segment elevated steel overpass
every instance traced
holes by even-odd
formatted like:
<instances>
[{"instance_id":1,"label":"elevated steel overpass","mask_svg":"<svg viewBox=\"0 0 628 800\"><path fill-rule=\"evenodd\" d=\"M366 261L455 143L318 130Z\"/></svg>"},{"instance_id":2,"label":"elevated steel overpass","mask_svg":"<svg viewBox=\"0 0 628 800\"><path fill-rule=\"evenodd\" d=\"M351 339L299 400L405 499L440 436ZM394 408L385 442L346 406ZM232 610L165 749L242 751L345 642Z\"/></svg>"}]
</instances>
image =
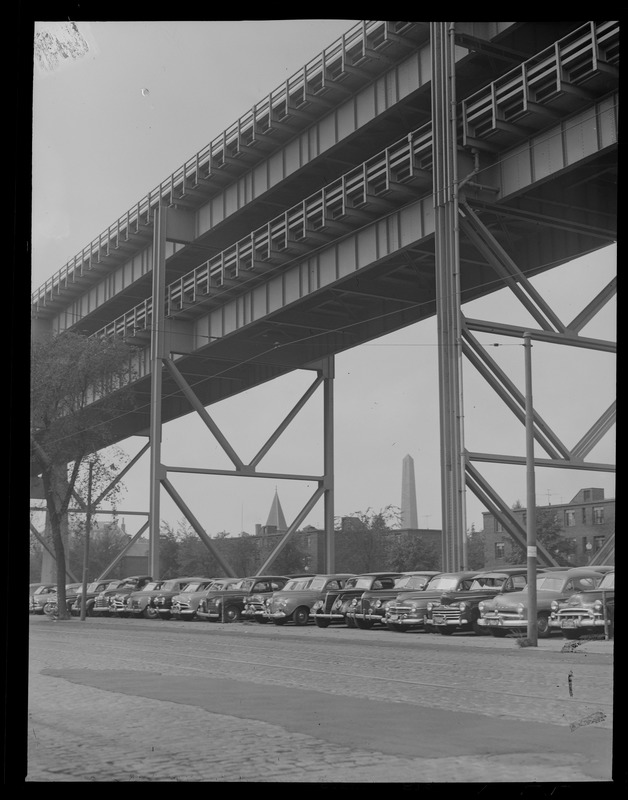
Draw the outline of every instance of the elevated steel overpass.
<instances>
[{"instance_id":1,"label":"elevated steel overpass","mask_svg":"<svg viewBox=\"0 0 628 800\"><path fill-rule=\"evenodd\" d=\"M213 426L206 407L296 369L312 369L326 388L326 467L315 498L326 497L326 527L333 521L333 465L332 386L334 355L436 314L443 353L440 368L444 553L444 568L457 568L464 560L464 490L467 484L520 542L523 534L500 500L472 466L472 460L501 460L499 454L468 454L455 418L460 415L459 365L462 355L471 359L523 421L524 398L501 377L478 348L473 332L488 329L521 338L524 329L461 317L460 305L508 285L536 320L533 338L613 352L615 343L587 339L578 332L615 292L611 284L572 321L562 322L529 282L528 278L616 241L619 22L466 22L362 21L271 93L137 203L32 294L33 331L75 331L96 336L120 336L134 344L134 409L116 422L112 441L149 433L153 446L151 515L155 518L159 482L170 489L155 443L160 425L196 410ZM572 451L563 446L538 416L535 434L553 465L585 469L585 456L615 419L613 407ZM245 466L223 439L237 474L256 475L258 459Z\"/></svg>"}]
</instances>

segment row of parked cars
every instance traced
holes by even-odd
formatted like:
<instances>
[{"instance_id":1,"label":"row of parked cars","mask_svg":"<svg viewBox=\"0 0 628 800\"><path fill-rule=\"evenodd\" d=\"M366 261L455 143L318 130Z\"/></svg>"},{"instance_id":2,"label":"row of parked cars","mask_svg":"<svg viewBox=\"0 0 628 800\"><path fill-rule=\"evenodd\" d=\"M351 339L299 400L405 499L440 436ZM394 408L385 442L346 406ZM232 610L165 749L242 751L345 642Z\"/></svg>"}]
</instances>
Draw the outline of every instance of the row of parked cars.
<instances>
[{"instance_id":1,"label":"row of parked cars","mask_svg":"<svg viewBox=\"0 0 628 800\"><path fill-rule=\"evenodd\" d=\"M233 578L184 577L155 581L149 576L135 576L121 580L101 580L88 585L86 599L86 615L236 622L240 620L251 620L263 624L304 626L312 622L321 629L334 624L366 630L379 625L396 632L420 630L450 635L458 631L503 637L509 634L525 634L528 624L527 568L523 565L489 571L438 572L431 571L322 574L274 575ZM537 632L541 639L557 631L570 640L589 633L614 636L614 566L570 568L538 568L536 578ZM31 595L29 606L31 613L54 613L57 605L53 587L38 587ZM82 606L82 585L72 584L66 588L68 606L72 614L80 615Z\"/></svg>"}]
</instances>

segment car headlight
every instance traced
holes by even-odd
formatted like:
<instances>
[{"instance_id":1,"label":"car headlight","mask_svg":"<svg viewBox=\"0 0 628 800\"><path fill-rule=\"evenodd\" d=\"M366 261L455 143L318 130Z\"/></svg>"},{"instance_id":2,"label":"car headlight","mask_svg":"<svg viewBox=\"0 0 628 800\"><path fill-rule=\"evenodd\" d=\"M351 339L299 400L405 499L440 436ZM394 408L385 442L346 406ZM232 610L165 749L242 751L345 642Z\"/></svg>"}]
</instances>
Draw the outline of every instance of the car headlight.
<instances>
[{"instance_id":1,"label":"car headlight","mask_svg":"<svg viewBox=\"0 0 628 800\"><path fill-rule=\"evenodd\" d=\"M312 607L312 611L316 611L323 607L323 600L319 600L314 603Z\"/></svg>"},{"instance_id":2,"label":"car headlight","mask_svg":"<svg viewBox=\"0 0 628 800\"><path fill-rule=\"evenodd\" d=\"M358 598L353 598L350 604L351 607L354 607L358 605Z\"/></svg>"},{"instance_id":3,"label":"car headlight","mask_svg":"<svg viewBox=\"0 0 628 800\"><path fill-rule=\"evenodd\" d=\"M380 608L383 604L381 599L377 599L374 604L374 608Z\"/></svg>"},{"instance_id":4,"label":"car headlight","mask_svg":"<svg viewBox=\"0 0 628 800\"><path fill-rule=\"evenodd\" d=\"M526 615L526 610L525 606L521 603L520 602L517 606L517 612L519 616L519 617L524 618Z\"/></svg>"},{"instance_id":5,"label":"car headlight","mask_svg":"<svg viewBox=\"0 0 628 800\"><path fill-rule=\"evenodd\" d=\"M427 606L427 610L429 613L433 609L435 604L432 602L428 602ZM414 604L410 607L414 610L416 609L416 604Z\"/></svg>"},{"instance_id":6,"label":"car headlight","mask_svg":"<svg viewBox=\"0 0 628 800\"><path fill-rule=\"evenodd\" d=\"M603 604L601 600L596 600L593 606L593 610L598 613L602 611L603 609Z\"/></svg>"},{"instance_id":7,"label":"car headlight","mask_svg":"<svg viewBox=\"0 0 628 800\"><path fill-rule=\"evenodd\" d=\"M410 607L410 611L415 612L418 610L419 606L415 603L411 603L409 609Z\"/></svg>"},{"instance_id":8,"label":"car headlight","mask_svg":"<svg viewBox=\"0 0 628 800\"><path fill-rule=\"evenodd\" d=\"M333 610L337 611L341 609L342 605L342 601L339 599L335 601L333 605Z\"/></svg>"},{"instance_id":9,"label":"car headlight","mask_svg":"<svg viewBox=\"0 0 628 800\"><path fill-rule=\"evenodd\" d=\"M467 603L463 602L461 602L460 601L459 606L460 611L464 611L467 607Z\"/></svg>"},{"instance_id":10,"label":"car headlight","mask_svg":"<svg viewBox=\"0 0 628 800\"><path fill-rule=\"evenodd\" d=\"M550 606L551 610L555 612L558 611L559 607L559 603L555 600L552 600Z\"/></svg>"},{"instance_id":11,"label":"car headlight","mask_svg":"<svg viewBox=\"0 0 628 800\"><path fill-rule=\"evenodd\" d=\"M481 614L485 609L486 607L486 603L483 601L481 601L478 606L478 608Z\"/></svg>"}]
</instances>

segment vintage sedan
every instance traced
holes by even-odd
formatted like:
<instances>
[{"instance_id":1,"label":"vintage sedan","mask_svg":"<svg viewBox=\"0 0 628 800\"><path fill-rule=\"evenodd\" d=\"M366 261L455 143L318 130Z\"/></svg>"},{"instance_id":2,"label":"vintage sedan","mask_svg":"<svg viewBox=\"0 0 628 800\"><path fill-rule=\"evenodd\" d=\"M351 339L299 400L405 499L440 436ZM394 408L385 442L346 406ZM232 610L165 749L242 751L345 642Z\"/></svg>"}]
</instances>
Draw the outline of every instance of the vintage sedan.
<instances>
[{"instance_id":1,"label":"vintage sedan","mask_svg":"<svg viewBox=\"0 0 628 800\"><path fill-rule=\"evenodd\" d=\"M257 576L240 579L233 587L216 592L211 592L200 602L197 613L198 617L207 621L232 623L240 620L245 607L250 598L255 595L268 596L274 592L283 588L290 579L286 576L273 576Z\"/></svg>"},{"instance_id":2,"label":"vintage sedan","mask_svg":"<svg viewBox=\"0 0 628 800\"><path fill-rule=\"evenodd\" d=\"M125 596L132 592L141 590L144 586L152 580L152 577L147 575L139 575L137 576L129 576L121 580L118 586L112 589L107 588L99 593L96 597L91 610L92 615L101 617L113 615L125 616L123 610Z\"/></svg>"},{"instance_id":3,"label":"vintage sedan","mask_svg":"<svg viewBox=\"0 0 628 800\"><path fill-rule=\"evenodd\" d=\"M105 580L95 581L86 585L86 616L93 616L93 610L96 599L101 592L109 592L114 593L124 581L120 580L104 579ZM80 616L82 609L82 585L77 596L71 606L70 611L73 616Z\"/></svg>"},{"instance_id":4,"label":"vintage sedan","mask_svg":"<svg viewBox=\"0 0 628 800\"><path fill-rule=\"evenodd\" d=\"M547 638L552 631L549 625L552 601L564 601L577 592L596 588L605 573L593 567L577 567L563 570L538 572L536 579L537 632L538 638ZM528 588L521 591L500 595L492 599L480 602L479 608L481 616L477 623L496 637L504 637L510 633L525 634L528 624Z\"/></svg>"},{"instance_id":5,"label":"vintage sedan","mask_svg":"<svg viewBox=\"0 0 628 800\"><path fill-rule=\"evenodd\" d=\"M198 577L181 577L166 580L154 581L148 584L140 592L133 592L125 597L123 612L126 616L141 617L148 619L155 619L159 616L154 602L158 596L171 596L180 592L191 582L202 580Z\"/></svg>"},{"instance_id":6,"label":"vintage sedan","mask_svg":"<svg viewBox=\"0 0 628 800\"><path fill-rule=\"evenodd\" d=\"M353 601L362 597L365 591L374 592L393 589L395 581L401 577L403 573L397 572L373 572L357 575L347 579L344 588L334 591L328 591L323 599L316 601L312 607L310 615L318 627L325 628L332 624L344 624L348 627L352 628L356 627L355 620L347 615Z\"/></svg>"},{"instance_id":7,"label":"vintage sedan","mask_svg":"<svg viewBox=\"0 0 628 800\"><path fill-rule=\"evenodd\" d=\"M422 590L403 592L394 600L387 605L385 615L385 624L388 629L397 632L406 632L410 630L425 630L425 621L427 613L427 606L430 601L438 600L444 592L455 592L468 590L479 571L442 572L432 577Z\"/></svg>"},{"instance_id":8,"label":"vintage sedan","mask_svg":"<svg viewBox=\"0 0 628 800\"><path fill-rule=\"evenodd\" d=\"M177 585L167 589L165 588L149 600L149 606L157 612L157 616L161 619L167 620L171 618L174 598L180 596L182 592L187 593L192 593L207 590L215 580L211 578L189 578L187 584L181 588ZM180 584L180 580L176 583Z\"/></svg>"},{"instance_id":9,"label":"vintage sedan","mask_svg":"<svg viewBox=\"0 0 628 800\"><path fill-rule=\"evenodd\" d=\"M52 594L56 594L57 587L56 584L40 584L29 595L29 614L43 615L44 611L44 606L46 602Z\"/></svg>"},{"instance_id":10,"label":"vintage sedan","mask_svg":"<svg viewBox=\"0 0 628 800\"><path fill-rule=\"evenodd\" d=\"M586 634L605 634L610 638L614 638L614 579L615 575L614 571L606 573L600 583L593 589L587 589L572 595L569 599L561 601L553 600L551 604L551 615L549 621L550 629L560 631L566 639L577 639Z\"/></svg>"},{"instance_id":11,"label":"vintage sedan","mask_svg":"<svg viewBox=\"0 0 628 800\"><path fill-rule=\"evenodd\" d=\"M75 601L77 596L80 592L82 587L82 583L73 583L65 585L66 605L67 612L70 613L72 606ZM58 597L55 586L55 592L48 594L43 606L43 614L50 616L56 616L58 612Z\"/></svg>"},{"instance_id":12,"label":"vintage sedan","mask_svg":"<svg viewBox=\"0 0 628 800\"><path fill-rule=\"evenodd\" d=\"M523 590L527 582L527 567L512 567L479 574L473 580L468 590L446 592L439 598L432 600L428 603L425 622L426 630L438 631L441 635L450 635L457 631L467 632L471 631L478 635L487 634L486 630L478 624L480 615L479 606L480 602L492 599L497 595Z\"/></svg>"},{"instance_id":13,"label":"vintage sedan","mask_svg":"<svg viewBox=\"0 0 628 800\"><path fill-rule=\"evenodd\" d=\"M182 592L173 596L170 611L172 619L185 620L192 620L197 619L197 611L201 601L213 591L219 591L233 587L241 578L221 578L211 580L211 582L203 588L196 590L190 590L189 586Z\"/></svg>"},{"instance_id":14,"label":"vintage sedan","mask_svg":"<svg viewBox=\"0 0 628 800\"><path fill-rule=\"evenodd\" d=\"M394 586L389 589L382 589L363 592L362 597L353 597L346 616L353 620L356 626L361 629L371 629L375 624L385 625L385 617L386 609L397 596L403 592L412 591L419 591L424 589L432 577L440 573L436 571L416 571L404 573L395 580Z\"/></svg>"},{"instance_id":15,"label":"vintage sedan","mask_svg":"<svg viewBox=\"0 0 628 800\"><path fill-rule=\"evenodd\" d=\"M273 593L266 601L260 621L271 621L276 625L282 625L289 621L298 626L303 626L308 624L312 607L317 601L323 599L328 592L336 592L344 588L348 579L355 576L349 573L318 574L310 578L296 579L289 582L283 589Z\"/></svg>"}]
</instances>

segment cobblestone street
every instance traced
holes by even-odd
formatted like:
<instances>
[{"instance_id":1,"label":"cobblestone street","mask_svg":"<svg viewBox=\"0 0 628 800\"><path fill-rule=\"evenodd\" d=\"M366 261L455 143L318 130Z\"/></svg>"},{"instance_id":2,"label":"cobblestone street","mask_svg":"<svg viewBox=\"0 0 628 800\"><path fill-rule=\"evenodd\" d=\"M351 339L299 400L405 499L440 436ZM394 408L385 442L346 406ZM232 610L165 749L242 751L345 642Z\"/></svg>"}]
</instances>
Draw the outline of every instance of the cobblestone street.
<instances>
[{"instance_id":1,"label":"cobblestone street","mask_svg":"<svg viewBox=\"0 0 628 800\"><path fill-rule=\"evenodd\" d=\"M518 648L515 641L472 636L439 637L432 634L396 634L383 630L329 629L152 621L91 619L54 623L46 618L31 618L28 720L28 781L398 782L561 782L611 780L613 642L588 641L571 648L560 638L539 641L538 648Z\"/></svg>"}]
</instances>

